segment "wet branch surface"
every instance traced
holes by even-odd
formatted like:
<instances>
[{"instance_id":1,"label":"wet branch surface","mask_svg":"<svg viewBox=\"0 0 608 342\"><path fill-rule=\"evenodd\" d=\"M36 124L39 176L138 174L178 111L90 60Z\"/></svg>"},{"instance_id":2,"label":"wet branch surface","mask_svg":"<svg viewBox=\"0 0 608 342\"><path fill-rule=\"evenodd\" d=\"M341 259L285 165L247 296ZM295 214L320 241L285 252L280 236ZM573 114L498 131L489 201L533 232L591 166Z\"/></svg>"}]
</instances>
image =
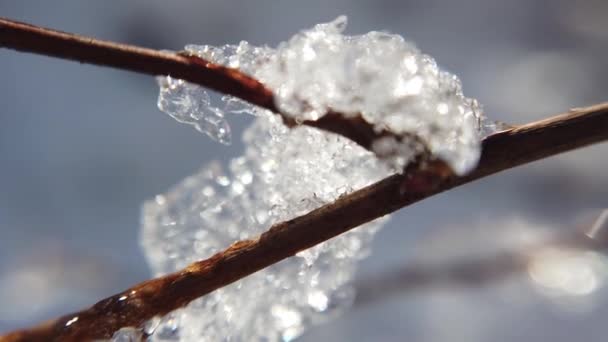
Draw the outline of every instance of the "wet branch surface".
<instances>
[{"instance_id":1,"label":"wet branch surface","mask_svg":"<svg viewBox=\"0 0 608 342\"><path fill-rule=\"evenodd\" d=\"M369 186L344 196L333 202L302 216L273 225L269 230L255 239L236 242L225 250L175 273L146 281L101 301L87 309L58 318L33 328L14 332L0 337L0 341L84 341L100 338L108 338L121 327L139 326L152 317L165 314L219 288L365 223L436 194L489 175L520 165L608 139L608 103L573 110L564 114L497 133L484 139L481 159L476 169L466 176L440 175L426 163L410 168L403 174L395 174ZM259 106L276 111L271 93L258 82L238 71L213 64L197 58L97 40L41 28L0 18L0 45L14 49L150 74L166 74L208 87L223 93L233 95ZM370 135L378 135L356 119L345 123L340 115L331 114L310 125L347 136L364 146Z\"/></svg>"}]
</instances>

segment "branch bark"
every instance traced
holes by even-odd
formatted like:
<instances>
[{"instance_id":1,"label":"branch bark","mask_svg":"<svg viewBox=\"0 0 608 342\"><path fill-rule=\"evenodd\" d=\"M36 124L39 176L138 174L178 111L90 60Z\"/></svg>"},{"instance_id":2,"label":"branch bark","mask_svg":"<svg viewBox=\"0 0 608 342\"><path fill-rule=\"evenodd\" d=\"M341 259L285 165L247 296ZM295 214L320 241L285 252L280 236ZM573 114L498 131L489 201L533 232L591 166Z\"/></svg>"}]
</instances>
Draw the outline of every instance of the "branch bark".
<instances>
[{"instance_id":1,"label":"branch bark","mask_svg":"<svg viewBox=\"0 0 608 342\"><path fill-rule=\"evenodd\" d=\"M461 177L452 176L442 179L437 186L419 191L410 191L402 185L416 182L418 177L428 177L425 171L414 170L408 174L396 174L369 186L342 197L333 203L324 206L300 217L273 225L269 230L255 239L236 242L226 249L205 260L197 262L178 272L144 282L99 302L90 308L70 314L31 329L14 332L2 337L0 341L77 341L111 337L116 330L126 326L139 326L152 317L165 314L219 288L365 223L436 194L501 171L520 165L608 139L608 102L585 108L580 108L555 117L521 126L489 136L483 142L482 157L476 169L468 175Z\"/></svg>"},{"instance_id":2,"label":"branch bark","mask_svg":"<svg viewBox=\"0 0 608 342\"><path fill-rule=\"evenodd\" d=\"M280 111L275 104L273 93L257 80L235 69L225 67L203 59L181 53L174 53L97 39L40 27L0 17L0 47L49 56L85 63L111 67L151 75L167 75L209 88L221 93L234 96L280 115L287 126L292 127L299 124L290 116ZM308 120L301 123L347 137L365 148L370 149L372 142L380 137L393 136L397 139L403 138L386 130L378 131L360 116L347 118L335 112L331 112L315 121Z\"/></svg>"},{"instance_id":3,"label":"branch bark","mask_svg":"<svg viewBox=\"0 0 608 342\"><path fill-rule=\"evenodd\" d=\"M225 250L205 260L197 262L178 272L144 282L111 297L102 300L90 308L48 322L34 328L15 332L0 337L0 341L79 341L111 337L116 330L126 326L138 326L154 316L165 314L184 305L197 298L351 229L433 195L500 171L566 151L602 141L608 140L608 103L579 109L556 117L518 127L490 136L483 141L483 153L479 164L474 171L464 177L429 172L429 168L411 168L404 174L396 174L300 217L273 225L267 232L252 240L238 241ZM7 20L0 18L0 46L89 63L114 67L152 75L167 74L235 96L262 107L277 112L271 92L254 79L237 71L196 58L88 38ZM365 147L379 134L361 122L346 120L340 115L332 112L319 121L306 124L346 136ZM295 125L286 116L282 115L288 125Z\"/></svg>"}]
</instances>

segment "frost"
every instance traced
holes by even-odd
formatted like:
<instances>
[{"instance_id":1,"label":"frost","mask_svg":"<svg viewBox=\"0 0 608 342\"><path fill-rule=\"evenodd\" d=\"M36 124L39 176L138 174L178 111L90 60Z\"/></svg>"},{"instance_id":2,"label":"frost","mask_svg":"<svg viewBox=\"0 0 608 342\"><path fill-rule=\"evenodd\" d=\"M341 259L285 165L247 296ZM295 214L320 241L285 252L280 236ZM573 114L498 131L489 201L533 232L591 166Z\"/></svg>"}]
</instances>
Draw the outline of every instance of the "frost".
<instances>
[{"instance_id":1,"label":"frost","mask_svg":"<svg viewBox=\"0 0 608 342\"><path fill-rule=\"evenodd\" d=\"M304 126L293 129L286 128L277 116L267 111L259 111L260 116L244 134L244 141L247 147L243 156L232 160L226 171L217 163L211 163L197 174L186 179L167 193L147 202L144 206L142 240L149 262L156 274L163 274L180 269L192 262L206 258L226 247L236 240L254 237L268 229L272 224L301 215L332 201L341 195L369 184L389 174L390 170L371 153L347 139ZM304 328L342 310L351 302L353 294L348 282L352 278L357 260L366 254L368 242L384 220L380 219L254 274L234 284L216 291L165 317L162 322L151 323L153 340L166 340L167 335L183 341L216 340L251 341L288 341L301 334Z\"/></svg>"},{"instance_id":2,"label":"frost","mask_svg":"<svg viewBox=\"0 0 608 342\"><path fill-rule=\"evenodd\" d=\"M159 79L161 90L158 103L161 110L222 142L230 141L230 131L224 119L227 113L249 113L257 117L243 135L246 148L243 156L232 160L226 170L218 163L211 163L164 194L145 203L143 211L142 243L150 265L158 276L175 271L224 249L235 241L254 237L265 231L273 224L299 216L395 172L382 156L398 154L398 166L406 165L418 151L413 135L423 140L431 152L448 162L457 173L464 173L474 166L479 156L481 114L477 103L462 96L458 78L438 69L434 61L398 36L380 32L372 32L359 36L341 35L347 20L341 17L332 22L304 31L276 48L256 47L245 42L219 47L190 45L185 48L191 54L241 70L261 80L276 93L278 107L297 121L319 118L331 109L349 116L360 115L378 130L388 129L402 138L387 137L378 139L372 144L374 154L346 138L306 126L287 129L279 116L229 96L222 97L226 105L221 109L211 105L209 96L202 88L168 77ZM220 289L162 318L156 318L143 327L152 340L290 341L300 335L305 328L343 310L354 299L350 283L357 260L367 255L368 243L385 219L380 219L358 228Z\"/></svg>"},{"instance_id":3,"label":"frost","mask_svg":"<svg viewBox=\"0 0 608 342\"><path fill-rule=\"evenodd\" d=\"M399 136L414 135L422 140L431 153L447 162L457 174L463 174L471 170L477 163L480 153L480 144L483 116L480 105L475 100L464 97L459 79L454 75L440 69L431 57L422 53L413 45L398 35L374 31L363 35L351 36L341 34L346 26L346 17L342 16L332 22L315 26L296 35L276 48L251 46L248 42L220 47L189 45L184 50L194 55L231 67L238 68L259 80L274 92L277 106L280 110L298 121L316 120L331 110L350 116L362 115L364 119L379 131L386 129ZM384 141L381 145L385 149L404 152L396 165L403 167L419 149L411 142ZM159 107L179 120L183 115L174 115L175 111L168 106L160 107L161 100L169 97L174 91L161 91ZM223 117L224 112L211 107L212 115L204 114L204 118ZM218 135L213 131L209 132L202 128L211 136Z\"/></svg>"}]
</instances>

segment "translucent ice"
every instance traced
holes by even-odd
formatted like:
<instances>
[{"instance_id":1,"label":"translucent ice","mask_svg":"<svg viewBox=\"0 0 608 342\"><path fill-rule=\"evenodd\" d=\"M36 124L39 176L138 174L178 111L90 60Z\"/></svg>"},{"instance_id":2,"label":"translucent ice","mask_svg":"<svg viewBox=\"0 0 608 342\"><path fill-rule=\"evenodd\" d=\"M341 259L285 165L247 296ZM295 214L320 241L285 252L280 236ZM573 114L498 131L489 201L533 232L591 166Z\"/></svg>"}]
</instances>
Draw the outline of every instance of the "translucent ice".
<instances>
[{"instance_id":1,"label":"translucent ice","mask_svg":"<svg viewBox=\"0 0 608 342\"><path fill-rule=\"evenodd\" d=\"M179 122L189 124L193 126L199 131L206 134L213 139L228 145L231 141L231 135L230 128L225 119L223 111L210 105L210 98L206 91L202 88L188 83L182 80L172 78L168 76L166 77L159 77L160 92L158 100L158 108L167 113Z\"/></svg>"},{"instance_id":2,"label":"translucent ice","mask_svg":"<svg viewBox=\"0 0 608 342\"><path fill-rule=\"evenodd\" d=\"M112 337L108 342L137 342L142 341L143 336L139 330L135 328L127 327L128 328L123 328L115 332Z\"/></svg>"},{"instance_id":3,"label":"translucent ice","mask_svg":"<svg viewBox=\"0 0 608 342\"><path fill-rule=\"evenodd\" d=\"M147 202L144 207L142 239L149 263L158 275L174 271L192 262L206 258L237 240L254 237L268 229L272 224L306 213L354 189L360 188L389 174L388 168L371 153L347 139L307 127L287 129L277 116L260 110L260 116L243 136L247 146L244 156L232 160L226 171L217 163L210 163L197 174L186 179L167 193ZM352 299L353 294L348 283L352 276L357 260L365 255L368 242L383 220L378 220L306 251L195 301L188 306L153 324L152 340L163 340L170 336L180 341L219 340L244 341L288 341L298 336L308 326L345 308Z\"/></svg>"},{"instance_id":4,"label":"translucent ice","mask_svg":"<svg viewBox=\"0 0 608 342\"><path fill-rule=\"evenodd\" d=\"M398 135L415 135L423 141L430 152L446 161L457 174L464 174L476 165L480 152L480 123L483 119L481 108L475 100L464 97L459 79L454 75L440 69L431 57L423 54L413 45L398 35L375 31L356 36L342 35L346 25L346 17L342 16L332 22L315 26L298 34L276 48L256 47L244 42L237 45L226 45L222 47L188 45L185 50L192 54L231 67L238 68L258 79L274 92L278 109L300 121L307 119L316 120L331 110L347 116L362 115L364 119L378 130L387 129ZM400 164L406 164L413 153L411 143L400 144L395 141L396 146L389 149L405 151L405 157ZM382 145L386 148L386 140Z\"/></svg>"}]
</instances>

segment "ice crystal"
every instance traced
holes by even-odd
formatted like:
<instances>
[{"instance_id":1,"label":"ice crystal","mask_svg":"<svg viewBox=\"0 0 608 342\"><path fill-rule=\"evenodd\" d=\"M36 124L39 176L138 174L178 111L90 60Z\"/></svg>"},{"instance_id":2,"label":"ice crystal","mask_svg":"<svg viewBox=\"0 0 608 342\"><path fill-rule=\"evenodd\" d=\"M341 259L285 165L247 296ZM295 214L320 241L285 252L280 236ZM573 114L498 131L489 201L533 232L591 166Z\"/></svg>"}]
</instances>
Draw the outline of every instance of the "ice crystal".
<instances>
[{"instance_id":1,"label":"ice crystal","mask_svg":"<svg viewBox=\"0 0 608 342\"><path fill-rule=\"evenodd\" d=\"M287 129L273 113L263 112L243 136L247 147L243 156L232 160L227 170L223 170L219 163L211 163L196 175L188 178L164 195L160 195L145 204L143 218L143 244L149 261L157 275L181 269L192 262L206 258L237 240L254 237L263 232L273 224L308 212L354 189L360 188L389 174L389 169L370 152L349 140L307 127ZM172 336L182 341L217 340L254 341L259 340L276 341L293 339L301 333L305 327L341 309L351 301L353 295L347 283L352 278L356 261L366 253L367 242L383 221L379 220L361 227L257 273L232 285L222 288L190 304L187 308L175 312L154 328L153 339L162 340L161 336Z\"/></svg>"},{"instance_id":2,"label":"ice crystal","mask_svg":"<svg viewBox=\"0 0 608 342\"><path fill-rule=\"evenodd\" d=\"M484 121L480 123L480 127L482 135L484 138L496 133L511 129L515 127L507 123L501 121L485 119Z\"/></svg>"},{"instance_id":3,"label":"ice crystal","mask_svg":"<svg viewBox=\"0 0 608 342\"><path fill-rule=\"evenodd\" d=\"M372 32L359 36L341 35L347 20L341 17L332 22L304 31L276 48L256 47L245 42L221 47L188 45L185 49L196 56L242 70L259 79L275 92L278 108L298 121L319 118L331 109L347 116L360 115L378 130L387 129L405 139L383 138L372 143L374 154L346 138L305 126L288 129L279 116L229 96L224 96L225 108L211 106L208 94L202 88L168 77L159 79L161 90L158 103L161 110L220 141L229 142L230 131L224 119L225 113L248 113L258 116L243 135L246 148L243 156L232 160L226 170L218 163L210 163L197 174L186 179L165 194L144 203L142 241L149 262L155 273L160 275L180 269L191 263L208 257L238 240L255 237L275 223L296 217L335 200L340 196L378 180L394 171L381 157L398 153L402 167L418 152L408 136L417 135L433 153L447 161L458 174L471 170L478 158L481 114L477 103L462 96L458 78L438 69L434 61L398 36L380 32ZM369 240L382 223L381 219L358 228L254 274L236 283L218 290L165 317L152 320L143 328L152 340L290 341L301 334L306 327L344 309L354 296L349 286L357 260L366 254Z\"/></svg>"},{"instance_id":4,"label":"ice crystal","mask_svg":"<svg viewBox=\"0 0 608 342\"><path fill-rule=\"evenodd\" d=\"M346 24L346 17L342 16L332 22L315 26L296 35L275 49L253 46L246 42L221 47L188 45L185 50L199 57L236 68L257 78L274 92L277 106L284 113L300 121L308 119L317 120L330 110L349 116L362 115L364 119L378 130L387 129L397 135L414 135L421 139L430 152L446 161L457 174L464 174L476 165L480 152L481 122L483 118L479 104L463 95L460 80L454 75L440 69L431 57L422 53L413 45L398 35L374 31L363 35L351 36L342 34ZM403 143L393 141L389 147L394 151L403 151L404 155L397 164L403 167L415 152L410 141ZM185 120L168 105L160 106L174 93L179 99L180 92L162 91L158 102L160 108L182 121L193 121L189 116ZM203 118L223 117L223 111L211 107L210 114L202 113ZM212 136L216 136L217 125L210 125L211 131L203 130ZM177 107L189 107L190 102L180 100ZM385 141L380 146L386 148L389 142Z\"/></svg>"}]
</instances>

